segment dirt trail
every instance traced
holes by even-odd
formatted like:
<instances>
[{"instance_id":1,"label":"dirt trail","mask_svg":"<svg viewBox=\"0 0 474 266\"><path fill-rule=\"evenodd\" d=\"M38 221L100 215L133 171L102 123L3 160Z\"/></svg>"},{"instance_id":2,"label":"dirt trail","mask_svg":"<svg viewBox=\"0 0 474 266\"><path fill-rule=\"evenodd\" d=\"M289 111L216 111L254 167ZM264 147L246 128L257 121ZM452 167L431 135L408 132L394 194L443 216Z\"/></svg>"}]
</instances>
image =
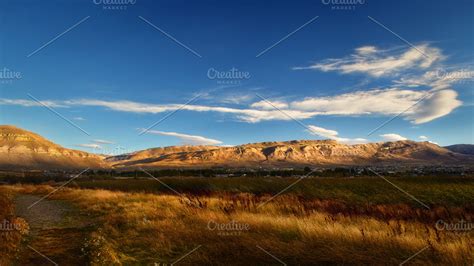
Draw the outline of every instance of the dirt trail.
<instances>
[{"instance_id":1,"label":"dirt trail","mask_svg":"<svg viewBox=\"0 0 474 266\"><path fill-rule=\"evenodd\" d=\"M17 261L14 265L86 265L86 259L82 254L81 249L89 231L90 225L85 217L80 215L80 211L70 203L65 201L45 199L41 200L42 196L30 195L18 195L15 199L16 215L25 219L28 223L30 227L30 233Z\"/></svg>"}]
</instances>

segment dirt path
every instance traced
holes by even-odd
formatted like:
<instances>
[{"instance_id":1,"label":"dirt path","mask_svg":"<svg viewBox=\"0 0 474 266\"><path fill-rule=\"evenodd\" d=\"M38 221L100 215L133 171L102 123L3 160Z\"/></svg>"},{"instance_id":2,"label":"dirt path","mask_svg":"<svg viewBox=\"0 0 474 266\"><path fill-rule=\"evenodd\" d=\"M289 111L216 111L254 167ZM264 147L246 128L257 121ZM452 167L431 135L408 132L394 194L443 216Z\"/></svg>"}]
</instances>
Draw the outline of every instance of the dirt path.
<instances>
[{"instance_id":1,"label":"dirt path","mask_svg":"<svg viewBox=\"0 0 474 266\"><path fill-rule=\"evenodd\" d=\"M40 200L42 196L30 195L18 195L15 199L16 215L25 219L28 223L30 227L30 233L17 261L14 265L86 265L86 260L81 251L84 241L91 227L86 218L80 215L80 211L67 201L44 199L33 206L32 205Z\"/></svg>"}]
</instances>

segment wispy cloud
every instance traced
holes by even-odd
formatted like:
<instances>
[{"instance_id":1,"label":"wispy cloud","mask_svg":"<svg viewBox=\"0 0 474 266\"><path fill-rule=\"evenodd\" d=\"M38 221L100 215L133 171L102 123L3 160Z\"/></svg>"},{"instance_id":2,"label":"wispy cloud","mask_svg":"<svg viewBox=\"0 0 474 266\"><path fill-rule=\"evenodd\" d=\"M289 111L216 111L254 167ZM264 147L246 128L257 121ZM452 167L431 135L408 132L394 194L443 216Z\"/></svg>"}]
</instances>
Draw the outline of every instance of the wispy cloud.
<instances>
[{"instance_id":1,"label":"wispy cloud","mask_svg":"<svg viewBox=\"0 0 474 266\"><path fill-rule=\"evenodd\" d=\"M380 89L365 91L360 91L325 97L309 97L299 101L295 101L291 103L291 107L296 109L308 111L315 111L337 115L351 115L374 114L383 114L390 115L399 113L404 110L413 105L417 100L423 96L423 92L420 91L395 89Z\"/></svg>"},{"instance_id":2,"label":"wispy cloud","mask_svg":"<svg viewBox=\"0 0 474 266\"><path fill-rule=\"evenodd\" d=\"M428 91L407 90L405 89L391 88L393 89L381 89L366 91L361 91L333 96L328 97L308 98L301 101L292 102L290 106L295 109L315 112L326 115L395 115L404 112L403 115L406 119L416 124L426 123L440 117L447 115L463 103L457 99L457 93L453 90L448 90L434 91L422 101L418 102Z\"/></svg>"},{"instance_id":3,"label":"wispy cloud","mask_svg":"<svg viewBox=\"0 0 474 266\"><path fill-rule=\"evenodd\" d=\"M379 50L374 46L364 46L362 47L356 48L355 50L357 54L366 56L375 54L379 52Z\"/></svg>"},{"instance_id":4,"label":"wispy cloud","mask_svg":"<svg viewBox=\"0 0 474 266\"><path fill-rule=\"evenodd\" d=\"M308 125L309 131L311 134L320 136L324 138L335 140L342 143L349 144L356 144L367 143L368 141L367 139L361 138L353 138L355 139L339 137L338 134L339 134L337 131L320 127L319 127L312 125Z\"/></svg>"},{"instance_id":5,"label":"wispy cloud","mask_svg":"<svg viewBox=\"0 0 474 266\"><path fill-rule=\"evenodd\" d=\"M422 135L418 137L419 139L419 140L423 141L427 141L429 138L426 136Z\"/></svg>"},{"instance_id":6,"label":"wispy cloud","mask_svg":"<svg viewBox=\"0 0 474 266\"><path fill-rule=\"evenodd\" d=\"M426 141L433 144L438 145L439 145L438 143L433 141L429 140L429 137L422 135L417 138L421 141Z\"/></svg>"},{"instance_id":7,"label":"wispy cloud","mask_svg":"<svg viewBox=\"0 0 474 266\"><path fill-rule=\"evenodd\" d=\"M389 133L387 134L383 134L379 136L382 137L383 140L388 141L399 141L408 139L398 134L393 133Z\"/></svg>"},{"instance_id":8,"label":"wispy cloud","mask_svg":"<svg viewBox=\"0 0 474 266\"><path fill-rule=\"evenodd\" d=\"M282 109L288 109L288 103L281 101L269 101L263 100L254 103L249 106L256 109L267 110L274 110L275 108Z\"/></svg>"},{"instance_id":9,"label":"wispy cloud","mask_svg":"<svg viewBox=\"0 0 474 266\"><path fill-rule=\"evenodd\" d=\"M85 121L86 119L82 117L74 117L71 119L78 121Z\"/></svg>"},{"instance_id":10,"label":"wispy cloud","mask_svg":"<svg viewBox=\"0 0 474 266\"><path fill-rule=\"evenodd\" d=\"M105 150L103 145L114 144L113 142L105 140L96 139L89 141L92 143L87 143L77 144L73 146L84 148L91 149L95 151L99 150L103 151Z\"/></svg>"},{"instance_id":11,"label":"wispy cloud","mask_svg":"<svg viewBox=\"0 0 474 266\"><path fill-rule=\"evenodd\" d=\"M255 123L263 121L276 120L291 120L289 117L277 110L273 110L243 109L217 106L195 105L190 104L184 106L177 104L166 104L162 105L158 104L151 104L128 101L108 101L92 99L81 99L75 100L65 101L65 104L74 105L104 107L115 111L141 113L150 113L154 114L173 111L180 109L184 111L205 112L214 112L232 114L242 121L251 123ZM323 113L309 111L295 110L286 110L287 113L296 119L305 119L310 118Z\"/></svg>"},{"instance_id":12,"label":"wispy cloud","mask_svg":"<svg viewBox=\"0 0 474 266\"><path fill-rule=\"evenodd\" d=\"M30 100L22 99L10 99L0 98L0 105L13 105L27 107L41 107L45 105L46 105L50 107L55 107L64 108L68 106L60 104L56 101L38 101L40 102Z\"/></svg>"},{"instance_id":13,"label":"wispy cloud","mask_svg":"<svg viewBox=\"0 0 474 266\"><path fill-rule=\"evenodd\" d=\"M411 47L404 49L396 49L382 50L373 46L367 46L356 48L355 53L343 58L337 58L327 59L305 67L293 67L294 70L312 69L326 72L331 71L337 71L345 74L352 73L364 73L376 77L392 75L397 75L404 71L415 68L420 69L426 69L430 67L436 62L441 61L444 57L439 48L431 47L427 44L420 44L417 48Z\"/></svg>"},{"instance_id":14,"label":"wispy cloud","mask_svg":"<svg viewBox=\"0 0 474 266\"><path fill-rule=\"evenodd\" d=\"M446 58L438 48L423 44L416 47L397 48L382 50L374 46L364 46L355 49L355 53L349 56L341 58L324 60L307 67L298 67L293 69L313 69L323 71L335 71L346 74L353 73L363 73L374 78L389 77L397 78L389 81L389 89L364 91L323 98L308 98L299 102L294 102L291 106L297 109L325 111L326 114L344 114L344 109L347 115L377 114L384 115L395 115L403 112L403 117L415 124L425 123L446 115L463 104L458 98L458 94L449 86L458 81L451 76L460 76L467 78L474 76L473 71L465 71L459 75L455 71L453 75L447 70L452 68L444 66L442 62ZM410 88L425 86L430 88L426 90L415 90Z\"/></svg>"},{"instance_id":15,"label":"wispy cloud","mask_svg":"<svg viewBox=\"0 0 474 266\"><path fill-rule=\"evenodd\" d=\"M220 98L219 101L223 103L234 104L243 104L247 103L255 98L255 95L253 94L235 94L233 95L227 95Z\"/></svg>"},{"instance_id":16,"label":"wispy cloud","mask_svg":"<svg viewBox=\"0 0 474 266\"><path fill-rule=\"evenodd\" d=\"M199 145L217 145L222 144L222 141L217 140L203 137L202 136L192 135L180 133L173 132L159 131L153 130L149 130L145 133L149 134L153 134L158 135L175 137L181 140L182 144Z\"/></svg>"},{"instance_id":17,"label":"wispy cloud","mask_svg":"<svg viewBox=\"0 0 474 266\"><path fill-rule=\"evenodd\" d=\"M102 146L98 144L91 143L88 143L84 144L78 144L74 146L76 146L85 148L96 149L102 149Z\"/></svg>"},{"instance_id":18,"label":"wispy cloud","mask_svg":"<svg viewBox=\"0 0 474 266\"><path fill-rule=\"evenodd\" d=\"M106 140L99 139L95 139L91 141L97 144L115 144L114 142Z\"/></svg>"},{"instance_id":19,"label":"wispy cloud","mask_svg":"<svg viewBox=\"0 0 474 266\"><path fill-rule=\"evenodd\" d=\"M126 112L155 114L174 111L180 109L184 111L203 112L213 112L229 114L244 122L255 123L263 121L282 120L286 121L291 120L288 116L302 120L318 116L366 116L375 115L390 116L404 112L403 117L416 124L425 123L446 115L450 113L463 103L457 99L457 93L453 90L445 90L433 91L422 102L415 104L430 91L389 88L354 92L324 97L310 97L288 103L281 101L274 101L284 113L275 109L268 109L268 103L257 102L250 104L249 108L235 108L219 106L197 105L190 104L183 106L179 104L155 104L127 101L109 101L93 99L83 99L63 101L45 101L61 107L81 106L102 107L115 111ZM37 106L33 101L23 100L0 99L0 105L4 102L18 102L21 106L32 107ZM403 111L416 104L416 106L405 112Z\"/></svg>"}]
</instances>

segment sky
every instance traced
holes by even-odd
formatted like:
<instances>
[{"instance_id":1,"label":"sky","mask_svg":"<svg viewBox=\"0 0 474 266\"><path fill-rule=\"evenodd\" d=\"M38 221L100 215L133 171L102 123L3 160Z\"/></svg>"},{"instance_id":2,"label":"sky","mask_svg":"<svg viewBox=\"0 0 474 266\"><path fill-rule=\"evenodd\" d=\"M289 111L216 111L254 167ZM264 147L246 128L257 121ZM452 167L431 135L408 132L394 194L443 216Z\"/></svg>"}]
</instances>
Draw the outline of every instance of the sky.
<instances>
[{"instance_id":1,"label":"sky","mask_svg":"<svg viewBox=\"0 0 474 266\"><path fill-rule=\"evenodd\" d=\"M334 0L292 1L160 1L130 0L12 1L1 0L0 77L0 124L14 125L37 133L65 147L100 153L120 153L160 146L183 145L234 145L257 142L308 139L333 139L346 144L401 140L430 141L442 146L460 143L473 144L473 93L474 1L376 1L364 0L338 1Z\"/></svg>"}]
</instances>

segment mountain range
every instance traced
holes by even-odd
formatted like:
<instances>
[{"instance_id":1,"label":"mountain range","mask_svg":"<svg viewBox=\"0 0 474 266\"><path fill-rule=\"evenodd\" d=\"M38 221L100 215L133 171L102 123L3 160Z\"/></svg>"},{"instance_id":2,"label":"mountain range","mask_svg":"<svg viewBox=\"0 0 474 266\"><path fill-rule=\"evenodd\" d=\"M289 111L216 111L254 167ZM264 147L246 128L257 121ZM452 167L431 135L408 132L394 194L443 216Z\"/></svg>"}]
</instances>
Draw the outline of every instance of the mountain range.
<instances>
[{"instance_id":1,"label":"mountain range","mask_svg":"<svg viewBox=\"0 0 474 266\"><path fill-rule=\"evenodd\" d=\"M66 148L52 142L35 133L14 126L2 125L0 129L0 169L7 170L35 169L39 170L54 169L83 169L88 167L94 169L135 169L139 167L146 168L206 168L213 167L244 168L271 167L337 166L384 165L472 165L474 161L474 145L465 144L442 147L429 142L418 142L406 140L391 142L384 142L350 145L343 144L333 140L300 140L277 142L266 142L247 144L232 147L212 146L174 146L148 149L131 153L113 156L99 155Z\"/></svg>"}]
</instances>

